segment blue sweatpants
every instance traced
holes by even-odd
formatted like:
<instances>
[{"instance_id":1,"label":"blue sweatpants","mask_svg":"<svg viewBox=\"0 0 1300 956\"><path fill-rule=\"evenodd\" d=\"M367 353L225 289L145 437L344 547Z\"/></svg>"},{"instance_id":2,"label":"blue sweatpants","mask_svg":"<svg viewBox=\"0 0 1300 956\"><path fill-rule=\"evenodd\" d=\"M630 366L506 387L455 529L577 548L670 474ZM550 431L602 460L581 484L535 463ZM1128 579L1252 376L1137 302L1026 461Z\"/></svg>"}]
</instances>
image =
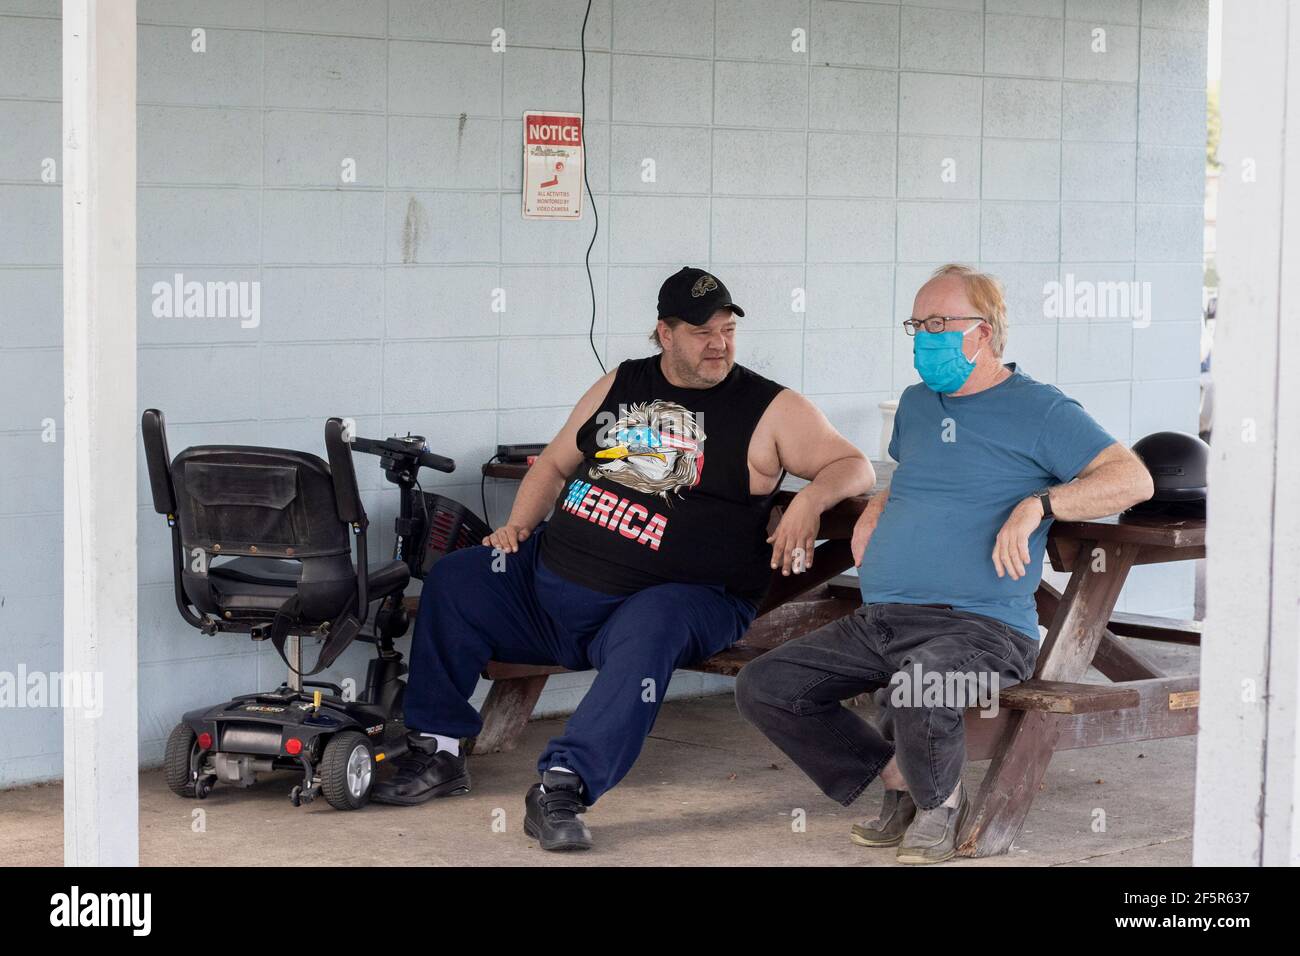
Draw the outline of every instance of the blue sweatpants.
<instances>
[{"instance_id":1,"label":"blue sweatpants","mask_svg":"<svg viewBox=\"0 0 1300 956\"><path fill-rule=\"evenodd\" d=\"M675 584L656 585L630 595L608 595L567 581L545 567L537 557L545 522L512 554L496 554L486 545L454 551L439 561L425 580L414 630L404 710L409 729L453 737L477 736L483 721L468 701L488 660L527 664L557 664L571 670L597 669L597 676L560 736L549 741L538 762L539 772L559 765L579 774L585 785L584 799L589 805L619 782L634 763L654 723L674 669L704 659L732 645L744 634L755 614L754 606L717 585Z\"/></svg>"}]
</instances>

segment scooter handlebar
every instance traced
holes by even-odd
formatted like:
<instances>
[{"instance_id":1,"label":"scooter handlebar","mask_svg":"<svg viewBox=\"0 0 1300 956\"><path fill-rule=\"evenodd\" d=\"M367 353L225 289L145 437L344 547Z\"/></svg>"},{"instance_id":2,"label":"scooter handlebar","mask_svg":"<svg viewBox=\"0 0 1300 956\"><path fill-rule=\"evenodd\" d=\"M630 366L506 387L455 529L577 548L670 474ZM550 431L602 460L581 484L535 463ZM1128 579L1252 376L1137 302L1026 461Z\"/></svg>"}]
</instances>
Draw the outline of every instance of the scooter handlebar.
<instances>
[{"instance_id":1,"label":"scooter handlebar","mask_svg":"<svg viewBox=\"0 0 1300 956\"><path fill-rule=\"evenodd\" d=\"M455 472L455 460L428 451L421 439L418 445L414 442L399 438L373 439L356 436L351 439L351 444L354 451L390 458L406 457L412 460L417 466L430 468L445 473Z\"/></svg>"},{"instance_id":2,"label":"scooter handlebar","mask_svg":"<svg viewBox=\"0 0 1300 956\"><path fill-rule=\"evenodd\" d=\"M431 452L426 451L420 457L419 461L422 466L431 468L438 471L448 473L454 472L456 466L454 460Z\"/></svg>"}]
</instances>

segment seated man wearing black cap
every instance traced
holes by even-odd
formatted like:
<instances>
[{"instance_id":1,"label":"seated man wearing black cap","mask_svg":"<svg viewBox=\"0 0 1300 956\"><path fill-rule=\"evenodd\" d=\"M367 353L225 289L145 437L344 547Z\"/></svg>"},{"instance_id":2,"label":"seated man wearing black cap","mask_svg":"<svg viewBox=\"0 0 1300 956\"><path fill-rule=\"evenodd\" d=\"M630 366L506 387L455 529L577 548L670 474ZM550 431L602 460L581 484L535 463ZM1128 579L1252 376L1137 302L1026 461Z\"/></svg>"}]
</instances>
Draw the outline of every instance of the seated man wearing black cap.
<instances>
[{"instance_id":1,"label":"seated man wearing black cap","mask_svg":"<svg viewBox=\"0 0 1300 956\"><path fill-rule=\"evenodd\" d=\"M405 711L410 747L391 778L376 785L373 799L406 806L469 790L470 779L459 740L478 734L482 720L468 701L488 660L599 671L561 735L548 742L537 763L541 781L527 792L525 830L547 850L589 849L591 835L580 815L630 770L656 718L673 670L725 650L747 631L774 568L797 574L810 559L822 512L842 499L867 492L875 481L870 463L806 398L735 363L736 318L745 315L717 276L685 267L662 284L653 341L661 354L624 362L589 389L522 482L508 521L476 547L448 554L425 581L414 633ZM773 498L785 472L811 480L795 497L771 537L765 533Z\"/></svg>"}]
</instances>

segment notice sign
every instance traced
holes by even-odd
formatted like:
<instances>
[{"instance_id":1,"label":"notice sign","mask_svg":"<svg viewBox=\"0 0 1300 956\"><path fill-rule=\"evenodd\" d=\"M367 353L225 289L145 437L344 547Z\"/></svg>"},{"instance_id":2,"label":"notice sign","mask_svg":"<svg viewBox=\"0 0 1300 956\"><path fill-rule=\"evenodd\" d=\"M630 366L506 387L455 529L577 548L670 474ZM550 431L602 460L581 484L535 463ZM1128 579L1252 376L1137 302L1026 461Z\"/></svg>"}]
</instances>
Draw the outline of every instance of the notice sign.
<instances>
[{"instance_id":1,"label":"notice sign","mask_svg":"<svg viewBox=\"0 0 1300 956\"><path fill-rule=\"evenodd\" d=\"M523 217L531 219L580 219L582 214L583 170L582 123L581 114L548 112L525 112L524 124Z\"/></svg>"}]
</instances>

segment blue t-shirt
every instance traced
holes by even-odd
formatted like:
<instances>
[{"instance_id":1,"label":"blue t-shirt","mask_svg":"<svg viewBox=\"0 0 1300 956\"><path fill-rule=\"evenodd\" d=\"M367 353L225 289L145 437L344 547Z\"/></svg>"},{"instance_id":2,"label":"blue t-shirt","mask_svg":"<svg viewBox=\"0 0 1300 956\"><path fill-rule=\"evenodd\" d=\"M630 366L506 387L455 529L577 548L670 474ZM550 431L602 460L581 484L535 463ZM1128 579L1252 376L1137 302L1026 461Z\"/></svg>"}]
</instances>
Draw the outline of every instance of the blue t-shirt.
<instances>
[{"instance_id":1,"label":"blue t-shirt","mask_svg":"<svg viewBox=\"0 0 1300 956\"><path fill-rule=\"evenodd\" d=\"M895 417L888 453L899 463L892 479L886 505L867 548L859 575L864 603L951 604L955 609L993 617L1038 640L1035 592L1039 583L1049 522L1043 522L1029 538L1030 564L1021 580L997 576L991 556L998 531L1019 501L1046 487L1071 480L1114 440L1078 403L1053 386L1037 382L1010 363L1011 376L995 386L967 396L942 395L918 383L904 390Z\"/></svg>"}]
</instances>

